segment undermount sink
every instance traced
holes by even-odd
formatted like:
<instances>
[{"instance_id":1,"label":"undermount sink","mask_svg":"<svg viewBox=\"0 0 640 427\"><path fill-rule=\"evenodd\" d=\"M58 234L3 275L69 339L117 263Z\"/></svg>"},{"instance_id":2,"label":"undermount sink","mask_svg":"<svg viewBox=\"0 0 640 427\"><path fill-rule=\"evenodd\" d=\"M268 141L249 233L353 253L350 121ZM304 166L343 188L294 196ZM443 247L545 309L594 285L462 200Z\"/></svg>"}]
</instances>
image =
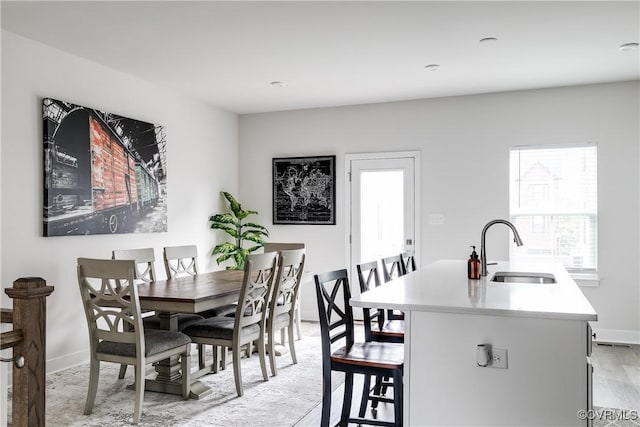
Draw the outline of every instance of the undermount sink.
<instances>
[{"instance_id":1,"label":"undermount sink","mask_svg":"<svg viewBox=\"0 0 640 427\"><path fill-rule=\"evenodd\" d=\"M496 282L522 283L545 284L551 284L556 283L555 277L553 274L545 273L514 272L496 272L491 279L491 281Z\"/></svg>"}]
</instances>

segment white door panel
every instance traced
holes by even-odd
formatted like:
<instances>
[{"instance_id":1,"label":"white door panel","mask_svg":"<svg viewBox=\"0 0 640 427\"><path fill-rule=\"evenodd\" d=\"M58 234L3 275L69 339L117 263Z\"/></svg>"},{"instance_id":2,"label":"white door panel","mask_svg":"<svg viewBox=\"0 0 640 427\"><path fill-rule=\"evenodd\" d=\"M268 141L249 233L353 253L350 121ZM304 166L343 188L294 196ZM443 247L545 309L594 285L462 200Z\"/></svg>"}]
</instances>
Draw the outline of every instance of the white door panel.
<instances>
[{"instance_id":1,"label":"white door panel","mask_svg":"<svg viewBox=\"0 0 640 427\"><path fill-rule=\"evenodd\" d=\"M352 295L359 295L359 285L355 265L376 260L406 251L416 251L415 242L416 223L415 157L394 157L367 159L354 158L349 160L348 169L351 178L349 191L350 231L350 246L349 260Z\"/></svg>"}]
</instances>

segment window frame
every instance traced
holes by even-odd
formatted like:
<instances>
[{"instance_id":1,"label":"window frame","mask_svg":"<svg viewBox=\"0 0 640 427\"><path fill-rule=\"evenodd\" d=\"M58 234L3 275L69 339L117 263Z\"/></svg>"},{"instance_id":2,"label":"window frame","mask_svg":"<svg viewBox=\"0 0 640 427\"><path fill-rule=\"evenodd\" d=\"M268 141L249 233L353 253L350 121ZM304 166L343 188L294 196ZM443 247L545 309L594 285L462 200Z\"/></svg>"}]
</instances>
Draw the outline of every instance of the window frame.
<instances>
[{"instance_id":1,"label":"window frame","mask_svg":"<svg viewBox=\"0 0 640 427\"><path fill-rule=\"evenodd\" d=\"M508 156L509 192L508 198L509 206L509 219L515 224L518 217L531 216L542 216L543 218L556 215L566 217L577 215L593 218L594 230L593 254L595 267L582 268L565 266L570 275L575 279L581 281L580 285L589 286L598 286L599 282L598 274L599 262L599 239L598 188L598 145L592 142L582 143L544 144L520 145L510 147ZM595 189L596 205L594 211L589 210L564 212L559 209L556 211L551 211L547 209L542 210L532 210L528 212L520 212L515 215L512 211L512 176L511 163L512 153L516 151L543 150L551 150L574 149L577 148L593 148L595 151ZM513 260L517 257L514 252L516 249L510 244L510 259ZM549 223L545 218L544 223L545 232L548 232ZM522 258L518 261L527 262L527 260ZM526 246L526 239L524 243Z\"/></svg>"}]
</instances>

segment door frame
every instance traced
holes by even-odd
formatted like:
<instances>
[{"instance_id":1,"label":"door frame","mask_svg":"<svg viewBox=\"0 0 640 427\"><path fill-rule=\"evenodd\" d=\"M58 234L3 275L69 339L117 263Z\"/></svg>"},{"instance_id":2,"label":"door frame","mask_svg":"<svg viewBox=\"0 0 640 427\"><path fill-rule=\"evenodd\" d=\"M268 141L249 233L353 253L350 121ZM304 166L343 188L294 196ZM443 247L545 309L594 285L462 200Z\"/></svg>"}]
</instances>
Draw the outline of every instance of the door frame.
<instances>
[{"instance_id":1,"label":"door frame","mask_svg":"<svg viewBox=\"0 0 640 427\"><path fill-rule=\"evenodd\" d=\"M421 208L421 204L420 197L421 193L420 189L421 151L396 151L394 152L350 153L345 155L344 172L345 170L345 189L344 193L345 231L345 264L350 272L351 270L351 237L352 233L351 212L351 161L357 160L391 159L398 158L412 158L414 161L414 255L419 268L421 261L420 255L421 253L421 218L420 214ZM351 282L355 283L356 278L351 278Z\"/></svg>"}]
</instances>

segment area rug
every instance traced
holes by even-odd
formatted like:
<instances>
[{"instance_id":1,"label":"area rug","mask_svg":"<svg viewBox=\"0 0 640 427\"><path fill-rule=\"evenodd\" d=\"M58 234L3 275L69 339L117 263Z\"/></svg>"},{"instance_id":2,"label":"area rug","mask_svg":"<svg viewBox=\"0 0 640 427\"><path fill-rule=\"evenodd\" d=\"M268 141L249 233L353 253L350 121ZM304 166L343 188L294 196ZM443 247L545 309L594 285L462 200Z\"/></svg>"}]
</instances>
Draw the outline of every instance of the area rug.
<instances>
[{"instance_id":1,"label":"area rug","mask_svg":"<svg viewBox=\"0 0 640 427\"><path fill-rule=\"evenodd\" d=\"M303 322L303 339L295 342L298 364L293 365L289 352L277 357L278 375L264 383L257 355L242 359L243 397L237 397L231 362L225 371L204 376L199 380L212 388L212 393L200 400L183 400L178 396L152 392L145 392L142 416L140 425L197 427L206 426L292 426L316 406L321 401L321 351L318 324ZM52 427L83 426L130 426L132 421L134 391L126 389L133 381L133 368L129 368L124 380L117 380L119 365L102 362L97 395L92 415L83 415L88 385L89 365L85 364L52 374L47 376L46 406L46 425ZM193 350L192 369L198 364ZM340 385L342 378L335 378L334 388ZM147 374L153 377L153 367L148 367Z\"/></svg>"}]
</instances>

